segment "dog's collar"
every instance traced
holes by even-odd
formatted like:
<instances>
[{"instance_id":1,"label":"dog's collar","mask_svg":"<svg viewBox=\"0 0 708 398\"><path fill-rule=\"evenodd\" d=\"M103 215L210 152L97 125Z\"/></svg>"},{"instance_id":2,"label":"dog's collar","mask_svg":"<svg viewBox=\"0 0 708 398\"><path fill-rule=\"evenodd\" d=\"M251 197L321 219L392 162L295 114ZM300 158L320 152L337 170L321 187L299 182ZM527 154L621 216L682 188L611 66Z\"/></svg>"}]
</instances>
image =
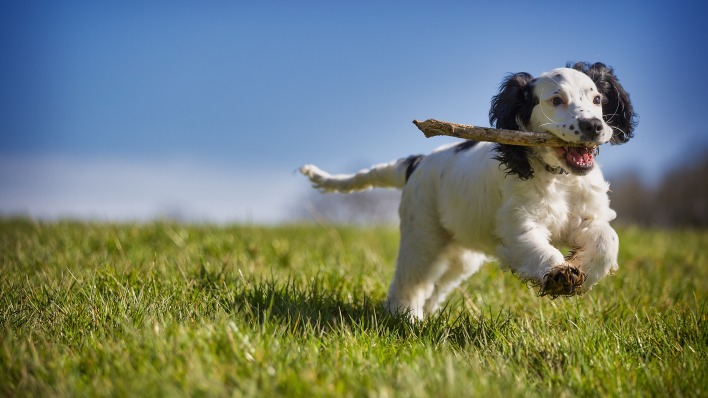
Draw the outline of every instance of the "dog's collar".
<instances>
[{"instance_id":1,"label":"dog's collar","mask_svg":"<svg viewBox=\"0 0 708 398\"><path fill-rule=\"evenodd\" d=\"M555 167L549 166L551 165L546 164L545 167L546 171L552 174L560 175L563 174L568 175L569 173L568 171L563 168L559 166Z\"/></svg>"}]
</instances>

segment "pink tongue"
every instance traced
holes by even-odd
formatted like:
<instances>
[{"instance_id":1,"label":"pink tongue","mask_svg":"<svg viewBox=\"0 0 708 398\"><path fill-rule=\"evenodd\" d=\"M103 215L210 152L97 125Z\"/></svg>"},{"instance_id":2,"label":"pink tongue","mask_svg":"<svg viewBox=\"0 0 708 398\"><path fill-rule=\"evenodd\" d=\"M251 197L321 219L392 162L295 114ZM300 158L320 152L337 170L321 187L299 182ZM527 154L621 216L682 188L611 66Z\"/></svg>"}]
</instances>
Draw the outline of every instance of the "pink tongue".
<instances>
[{"instance_id":1,"label":"pink tongue","mask_svg":"<svg viewBox=\"0 0 708 398\"><path fill-rule=\"evenodd\" d=\"M592 152L590 148L586 148L569 147L567 150L566 158L568 162L580 166L588 166L592 164L593 156Z\"/></svg>"}]
</instances>

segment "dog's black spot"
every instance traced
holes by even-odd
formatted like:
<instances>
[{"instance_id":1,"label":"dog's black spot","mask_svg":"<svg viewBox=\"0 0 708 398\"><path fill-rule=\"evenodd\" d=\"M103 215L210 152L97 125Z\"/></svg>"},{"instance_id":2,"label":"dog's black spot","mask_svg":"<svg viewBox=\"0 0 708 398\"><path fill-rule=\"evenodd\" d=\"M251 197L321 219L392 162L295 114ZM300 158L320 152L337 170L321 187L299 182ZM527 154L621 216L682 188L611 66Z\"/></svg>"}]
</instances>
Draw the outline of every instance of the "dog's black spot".
<instances>
[{"instance_id":1,"label":"dog's black spot","mask_svg":"<svg viewBox=\"0 0 708 398\"><path fill-rule=\"evenodd\" d=\"M420 162L424 157L424 155L412 155L407 158L404 162L406 166L406 172L405 179L406 183L407 183L410 177L417 167Z\"/></svg>"},{"instance_id":2,"label":"dog's black spot","mask_svg":"<svg viewBox=\"0 0 708 398\"><path fill-rule=\"evenodd\" d=\"M455 146L455 153L457 153L465 151L474 147L478 142L476 141L471 141L467 140L460 143Z\"/></svg>"}]
</instances>

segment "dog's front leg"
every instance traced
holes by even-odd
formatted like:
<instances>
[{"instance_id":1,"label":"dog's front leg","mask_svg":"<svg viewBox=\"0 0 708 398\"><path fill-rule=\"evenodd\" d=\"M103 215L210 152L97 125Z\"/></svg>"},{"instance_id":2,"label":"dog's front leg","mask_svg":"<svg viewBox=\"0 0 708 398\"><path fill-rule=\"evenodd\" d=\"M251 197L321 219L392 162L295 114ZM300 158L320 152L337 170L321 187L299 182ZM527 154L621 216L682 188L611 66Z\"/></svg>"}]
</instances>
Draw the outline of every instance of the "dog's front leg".
<instances>
[{"instance_id":1,"label":"dog's front leg","mask_svg":"<svg viewBox=\"0 0 708 398\"><path fill-rule=\"evenodd\" d=\"M567 258L568 263L572 264L580 268L586 275L586 280L581 291L591 290L592 286L605 276L617 270L618 266L617 258L619 247L619 239L616 233L609 223L596 220L587 219L582 222L579 228L574 229L568 238L569 242L574 248L573 253Z\"/></svg>"},{"instance_id":2,"label":"dog's front leg","mask_svg":"<svg viewBox=\"0 0 708 398\"><path fill-rule=\"evenodd\" d=\"M501 239L501 243L497 249L497 254L503 266L509 268L518 276L540 286L540 294L553 296L570 295L578 293L585 280L586 276L578 266L573 263L566 261L563 254L550 243L551 233L545 225L537 222L510 217L501 216L497 233Z\"/></svg>"}]
</instances>

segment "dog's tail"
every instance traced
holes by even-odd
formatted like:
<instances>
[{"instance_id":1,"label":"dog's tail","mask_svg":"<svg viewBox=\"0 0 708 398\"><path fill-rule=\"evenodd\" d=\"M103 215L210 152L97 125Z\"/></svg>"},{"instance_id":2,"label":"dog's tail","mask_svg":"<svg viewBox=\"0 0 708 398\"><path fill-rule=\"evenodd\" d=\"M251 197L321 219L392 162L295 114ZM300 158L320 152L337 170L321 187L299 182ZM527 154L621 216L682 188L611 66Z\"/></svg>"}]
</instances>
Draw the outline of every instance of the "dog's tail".
<instances>
[{"instance_id":1,"label":"dog's tail","mask_svg":"<svg viewBox=\"0 0 708 398\"><path fill-rule=\"evenodd\" d=\"M377 187L386 188L402 188L419 163L423 159L423 155L416 155L405 158L402 158L392 162L375 165L368 169L361 170L355 174L344 174L332 175L324 171L313 165L306 165L299 168L300 172L309 178L314 187L324 192L336 192L345 193L364 190Z\"/></svg>"}]
</instances>

